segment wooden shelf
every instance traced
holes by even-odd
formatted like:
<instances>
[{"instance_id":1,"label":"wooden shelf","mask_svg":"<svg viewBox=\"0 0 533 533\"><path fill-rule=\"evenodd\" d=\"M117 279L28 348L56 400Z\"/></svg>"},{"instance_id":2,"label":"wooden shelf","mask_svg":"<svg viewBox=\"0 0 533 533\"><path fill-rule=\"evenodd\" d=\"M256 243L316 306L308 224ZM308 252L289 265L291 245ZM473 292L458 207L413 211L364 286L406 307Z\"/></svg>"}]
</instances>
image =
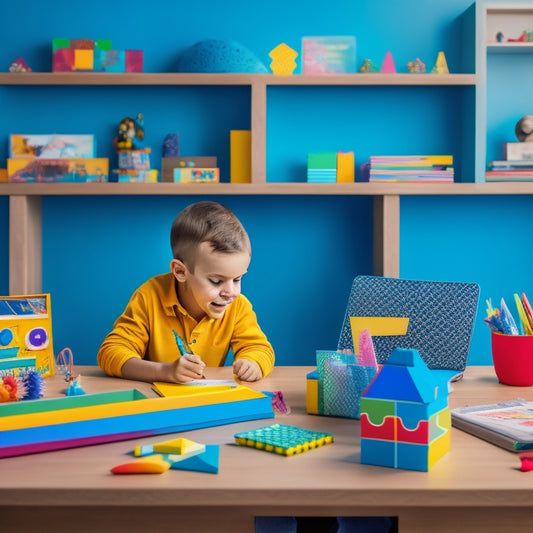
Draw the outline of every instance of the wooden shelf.
<instances>
[{"instance_id":1,"label":"wooden shelf","mask_svg":"<svg viewBox=\"0 0 533 533\"><path fill-rule=\"evenodd\" d=\"M345 85L350 86L382 85L386 86L403 85L414 86L423 85L475 85L477 77L473 74L412 74L404 73L392 74L366 73L334 75L306 75L276 76L271 74L205 73L127 73L59 72L55 73L47 72L34 72L30 73L0 73L0 85L129 85L176 85L208 85L212 86L223 85L253 85L274 86L278 85L291 86L314 85L325 86L334 86Z\"/></svg>"},{"instance_id":2,"label":"wooden shelf","mask_svg":"<svg viewBox=\"0 0 533 533\"><path fill-rule=\"evenodd\" d=\"M392 196L475 195L533 195L533 182L491 183L456 183L452 184L354 183L324 184L294 183L269 183L235 184L228 183L210 184L141 183L0 183L0 196L111 196L122 195L126 196L189 195L313 195Z\"/></svg>"}]
</instances>

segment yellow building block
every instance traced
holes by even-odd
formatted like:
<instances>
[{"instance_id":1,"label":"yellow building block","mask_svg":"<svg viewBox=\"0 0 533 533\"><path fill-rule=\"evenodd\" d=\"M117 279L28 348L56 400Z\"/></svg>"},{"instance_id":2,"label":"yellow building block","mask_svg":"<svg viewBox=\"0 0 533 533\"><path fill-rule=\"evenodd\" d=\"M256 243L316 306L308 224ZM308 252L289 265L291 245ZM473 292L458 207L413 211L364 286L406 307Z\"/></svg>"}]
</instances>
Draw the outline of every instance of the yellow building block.
<instances>
[{"instance_id":1,"label":"yellow building block","mask_svg":"<svg viewBox=\"0 0 533 533\"><path fill-rule=\"evenodd\" d=\"M82 49L75 49L74 54L74 70L93 70L94 66L94 50Z\"/></svg>"},{"instance_id":2,"label":"yellow building block","mask_svg":"<svg viewBox=\"0 0 533 533\"><path fill-rule=\"evenodd\" d=\"M247 130L230 130L230 179L231 183L251 183L251 131Z\"/></svg>"},{"instance_id":3,"label":"yellow building block","mask_svg":"<svg viewBox=\"0 0 533 533\"><path fill-rule=\"evenodd\" d=\"M355 181L355 163L354 152L337 152L337 182L342 183L349 183Z\"/></svg>"}]
</instances>

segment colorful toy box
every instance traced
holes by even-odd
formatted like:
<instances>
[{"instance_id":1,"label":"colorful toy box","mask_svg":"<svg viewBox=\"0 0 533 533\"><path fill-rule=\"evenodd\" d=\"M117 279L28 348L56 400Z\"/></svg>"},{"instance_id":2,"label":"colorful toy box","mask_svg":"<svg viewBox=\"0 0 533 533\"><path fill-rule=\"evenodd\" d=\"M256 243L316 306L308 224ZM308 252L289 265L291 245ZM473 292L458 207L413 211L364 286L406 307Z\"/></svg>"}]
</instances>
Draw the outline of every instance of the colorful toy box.
<instances>
[{"instance_id":1,"label":"colorful toy box","mask_svg":"<svg viewBox=\"0 0 533 533\"><path fill-rule=\"evenodd\" d=\"M96 143L94 135L90 134L10 134L9 139L9 158L36 158L45 159L68 158L92 158L96 157Z\"/></svg>"},{"instance_id":2,"label":"colorful toy box","mask_svg":"<svg viewBox=\"0 0 533 533\"><path fill-rule=\"evenodd\" d=\"M183 394L176 393L173 397L148 398L137 390L111 392L0 404L0 458L123 440L168 433L172 433L244 421L274 417L271 396L243 386L223 387L205 392L201 390L194 394L190 394L190 387L183 386Z\"/></svg>"},{"instance_id":3,"label":"colorful toy box","mask_svg":"<svg viewBox=\"0 0 533 533\"><path fill-rule=\"evenodd\" d=\"M111 40L73 39L57 38L52 40L52 72L90 71L105 72L143 72L143 50L113 50Z\"/></svg>"},{"instance_id":4,"label":"colorful toy box","mask_svg":"<svg viewBox=\"0 0 533 533\"><path fill-rule=\"evenodd\" d=\"M219 174L219 168L176 168L174 171L174 182L179 183L217 183L220 181Z\"/></svg>"},{"instance_id":5,"label":"colorful toy box","mask_svg":"<svg viewBox=\"0 0 533 533\"><path fill-rule=\"evenodd\" d=\"M450 448L451 413L448 404L448 381L440 379L440 375L429 370L416 350L397 348L383 365L376 378L362 395L360 424L361 432L361 463L413 470L428 471Z\"/></svg>"},{"instance_id":6,"label":"colorful toy box","mask_svg":"<svg viewBox=\"0 0 533 533\"><path fill-rule=\"evenodd\" d=\"M109 181L109 162L107 158L68 158L46 159L27 159L23 158L19 159L8 158L7 163L8 181L13 182L105 182Z\"/></svg>"},{"instance_id":7,"label":"colorful toy box","mask_svg":"<svg viewBox=\"0 0 533 533\"><path fill-rule=\"evenodd\" d=\"M28 296L8 296L0 297L0 375L18 375L25 369L35 369L46 377L54 374L54 357L52 337L51 310L50 294L37 294Z\"/></svg>"}]
</instances>

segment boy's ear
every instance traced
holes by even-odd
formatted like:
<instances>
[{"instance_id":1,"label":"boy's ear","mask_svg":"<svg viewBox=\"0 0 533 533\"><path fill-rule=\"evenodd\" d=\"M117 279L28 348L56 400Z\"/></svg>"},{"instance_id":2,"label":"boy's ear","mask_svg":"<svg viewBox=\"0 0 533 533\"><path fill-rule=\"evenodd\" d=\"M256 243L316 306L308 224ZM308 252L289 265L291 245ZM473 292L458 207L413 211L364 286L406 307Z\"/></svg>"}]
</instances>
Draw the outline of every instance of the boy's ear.
<instances>
[{"instance_id":1,"label":"boy's ear","mask_svg":"<svg viewBox=\"0 0 533 533\"><path fill-rule=\"evenodd\" d=\"M173 259L170 263L170 267L171 271L178 282L182 282L186 281L186 274L188 271L186 265L181 261L177 259Z\"/></svg>"}]
</instances>

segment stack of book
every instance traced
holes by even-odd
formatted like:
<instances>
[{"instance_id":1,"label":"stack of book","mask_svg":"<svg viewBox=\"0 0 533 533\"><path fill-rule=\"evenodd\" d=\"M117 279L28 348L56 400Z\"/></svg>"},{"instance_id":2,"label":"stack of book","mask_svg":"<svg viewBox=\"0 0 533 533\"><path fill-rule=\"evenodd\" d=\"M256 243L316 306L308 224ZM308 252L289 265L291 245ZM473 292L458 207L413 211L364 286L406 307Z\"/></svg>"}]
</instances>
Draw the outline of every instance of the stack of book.
<instances>
[{"instance_id":1,"label":"stack of book","mask_svg":"<svg viewBox=\"0 0 533 533\"><path fill-rule=\"evenodd\" d=\"M453 155L414 155L412 156L371 156L368 168L368 182L399 182L422 183L454 183Z\"/></svg>"},{"instance_id":2,"label":"stack of book","mask_svg":"<svg viewBox=\"0 0 533 533\"><path fill-rule=\"evenodd\" d=\"M488 164L486 174L486 181L489 182L516 181L533 181L533 160L505 160L503 161L493 161Z\"/></svg>"},{"instance_id":3,"label":"stack of book","mask_svg":"<svg viewBox=\"0 0 533 533\"><path fill-rule=\"evenodd\" d=\"M519 181L533 181L533 142L509 142L504 144L505 159L501 161L490 161L487 166L486 177L486 182Z\"/></svg>"}]
</instances>

